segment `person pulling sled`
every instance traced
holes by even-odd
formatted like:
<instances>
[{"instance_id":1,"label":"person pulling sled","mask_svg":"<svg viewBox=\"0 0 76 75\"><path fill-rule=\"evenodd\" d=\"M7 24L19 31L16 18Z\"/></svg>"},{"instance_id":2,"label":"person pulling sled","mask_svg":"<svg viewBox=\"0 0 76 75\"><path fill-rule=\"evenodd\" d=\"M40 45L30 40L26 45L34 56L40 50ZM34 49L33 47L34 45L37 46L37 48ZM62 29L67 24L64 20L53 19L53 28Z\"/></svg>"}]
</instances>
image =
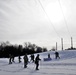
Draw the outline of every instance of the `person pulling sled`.
<instances>
[{"instance_id":1,"label":"person pulling sled","mask_svg":"<svg viewBox=\"0 0 76 75\"><path fill-rule=\"evenodd\" d=\"M56 51L55 54L55 59L59 58L60 59L59 53Z\"/></svg>"}]
</instances>

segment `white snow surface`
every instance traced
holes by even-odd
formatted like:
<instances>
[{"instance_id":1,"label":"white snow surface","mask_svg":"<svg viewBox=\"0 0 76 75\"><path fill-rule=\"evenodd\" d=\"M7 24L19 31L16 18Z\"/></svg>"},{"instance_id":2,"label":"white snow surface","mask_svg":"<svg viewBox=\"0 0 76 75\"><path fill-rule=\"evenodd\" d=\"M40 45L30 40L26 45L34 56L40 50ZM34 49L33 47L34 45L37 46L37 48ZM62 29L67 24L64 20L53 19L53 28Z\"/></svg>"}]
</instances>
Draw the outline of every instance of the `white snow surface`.
<instances>
[{"instance_id":1,"label":"white snow surface","mask_svg":"<svg viewBox=\"0 0 76 75\"><path fill-rule=\"evenodd\" d=\"M68 50L70 51L66 50L67 51L58 51L60 55L60 59L55 59L55 54L54 53L56 52L52 51L51 51L40 53L39 52L41 60L40 63L39 70L36 71L35 68L35 64L31 62L29 63L28 64L27 68L22 67L24 66L23 60L23 56L21 57L22 59L21 58L22 62L20 63L18 63L18 57L15 57L15 63L13 63L9 65L9 59L5 58L0 58L0 75L76 75L76 50ZM50 61L44 61L43 59L48 57L48 53L50 53L50 57L53 59ZM31 55L28 55L30 61L30 57L29 56ZM35 58L36 56L38 54L35 54Z\"/></svg>"}]
</instances>

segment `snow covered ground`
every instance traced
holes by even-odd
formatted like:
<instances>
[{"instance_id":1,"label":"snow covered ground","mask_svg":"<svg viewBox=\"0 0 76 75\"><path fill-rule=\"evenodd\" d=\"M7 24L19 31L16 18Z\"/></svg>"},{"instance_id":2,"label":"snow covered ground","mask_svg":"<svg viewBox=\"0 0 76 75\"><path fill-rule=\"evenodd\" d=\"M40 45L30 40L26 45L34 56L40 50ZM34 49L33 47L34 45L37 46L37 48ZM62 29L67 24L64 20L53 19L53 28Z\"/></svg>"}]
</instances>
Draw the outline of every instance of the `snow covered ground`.
<instances>
[{"instance_id":1,"label":"snow covered ground","mask_svg":"<svg viewBox=\"0 0 76 75\"><path fill-rule=\"evenodd\" d=\"M55 56L53 51L43 52L45 53L40 53L40 57L42 60L41 59L39 69L37 72L35 69L35 64L31 62L32 63L29 63L27 68L25 70L23 67L23 56L22 58L22 62L20 63L18 63L18 59L16 56L15 61L15 63L9 65L8 62L9 64L9 60L6 58L0 58L0 75L76 75L76 51L74 50L66 51L68 50L64 51L59 51L60 57L62 58L58 59L55 59ZM43 59L48 57L48 54L49 52L52 59L51 61L44 61Z\"/></svg>"}]
</instances>

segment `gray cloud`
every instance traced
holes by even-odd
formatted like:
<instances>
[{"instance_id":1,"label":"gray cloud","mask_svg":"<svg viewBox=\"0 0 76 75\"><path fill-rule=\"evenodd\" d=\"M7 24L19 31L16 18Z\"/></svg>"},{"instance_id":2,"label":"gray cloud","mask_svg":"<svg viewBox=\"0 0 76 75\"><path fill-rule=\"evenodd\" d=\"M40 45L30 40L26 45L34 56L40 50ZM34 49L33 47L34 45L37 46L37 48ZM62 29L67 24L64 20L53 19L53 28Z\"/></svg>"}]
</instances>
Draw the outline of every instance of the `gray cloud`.
<instances>
[{"instance_id":1,"label":"gray cloud","mask_svg":"<svg viewBox=\"0 0 76 75\"><path fill-rule=\"evenodd\" d=\"M45 13L41 7L38 1L39 0L31 0L33 1L29 0L0 0L0 41L7 41L7 40L14 43L21 43L27 41L25 42L30 42L35 43L42 46L47 46L45 47L52 48L50 47L55 46L55 42L58 42L59 46L59 50L60 48L60 41L61 37L63 37L65 41L65 44L68 39L70 42L70 36L68 32L69 29L69 31L74 40L74 44L76 44L75 42L76 34L75 35L76 29L75 29L76 27L76 0L65 0L67 1L63 0L63 1L60 0L60 2L62 6L63 12L67 23L67 27L66 26L62 12L60 12L62 16L62 20L59 22L53 21L57 19L51 19L54 17L50 17L50 13L49 15L48 13L47 13L50 18L51 22L52 20L53 25L50 23ZM57 0L40 0L45 10L46 10L47 5L52 3L53 4L57 3L58 7L59 6ZM70 43L69 45L67 41L67 46L65 48L69 46L70 46ZM52 8L54 7L50 7L50 11L51 13L51 8ZM54 14L51 14L52 15L56 14L56 12L54 12ZM55 29L53 27L54 25ZM55 8L54 10L56 10ZM68 27L68 29L66 28ZM56 18L56 15L55 16Z\"/></svg>"}]
</instances>

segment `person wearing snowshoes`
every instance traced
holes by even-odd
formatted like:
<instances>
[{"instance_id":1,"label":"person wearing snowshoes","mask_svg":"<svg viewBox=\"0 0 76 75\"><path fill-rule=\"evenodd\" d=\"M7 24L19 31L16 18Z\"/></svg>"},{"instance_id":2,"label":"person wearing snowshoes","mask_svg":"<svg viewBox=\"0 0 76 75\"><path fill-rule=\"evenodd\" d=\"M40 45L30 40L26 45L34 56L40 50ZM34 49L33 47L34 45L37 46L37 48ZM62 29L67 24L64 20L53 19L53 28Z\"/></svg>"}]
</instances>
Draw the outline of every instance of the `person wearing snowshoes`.
<instances>
[{"instance_id":1,"label":"person wearing snowshoes","mask_svg":"<svg viewBox=\"0 0 76 75\"><path fill-rule=\"evenodd\" d=\"M41 59L40 60L39 55L38 53L35 59L36 69L36 70L40 70L38 69L39 65L39 62Z\"/></svg>"},{"instance_id":2,"label":"person wearing snowshoes","mask_svg":"<svg viewBox=\"0 0 76 75\"><path fill-rule=\"evenodd\" d=\"M12 64L12 56L13 55L9 54L9 64Z\"/></svg>"},{"instance_id":3,"label":"person wearing snowshoes","mask_svg":"<svg viewBox=\"0 0 76 75\"><path fill-rule=\"evenodd\" d=\"M13 54L12 57L12 62L14 62L15 64L14 58L15 58Z\"/></svg>"},{"instance_id":4,"label":"person wearing snowshoes","mask_svg":"<svg viewBox=\"0 0 76 75\"><path fill-rule=\"evenodd\" d=\"M21 56L19 54L18 58L20 64L21 62Z\"/></svg>"},{"instance_id":5,"label":"person wearing snowshoes","mask_svg":"<svg viewBox=\"0 0 76 75\"><path fill-rule=\"evenodd\" d=\"M24 60L24 68L27 68L28 61L28 57L26 53L23 58Z\"/></svg>"},{"instance_id":6,"label":"person wearing snowshoes","mask_svg":"<svg viewBox=\"0 0 76 75\"><path fill-rule=\"evenodd\" d=\"M30 61L34 62L34 54L33 54L29 57L31 57L31 60Z\"/></svg>"}]
</instances>

